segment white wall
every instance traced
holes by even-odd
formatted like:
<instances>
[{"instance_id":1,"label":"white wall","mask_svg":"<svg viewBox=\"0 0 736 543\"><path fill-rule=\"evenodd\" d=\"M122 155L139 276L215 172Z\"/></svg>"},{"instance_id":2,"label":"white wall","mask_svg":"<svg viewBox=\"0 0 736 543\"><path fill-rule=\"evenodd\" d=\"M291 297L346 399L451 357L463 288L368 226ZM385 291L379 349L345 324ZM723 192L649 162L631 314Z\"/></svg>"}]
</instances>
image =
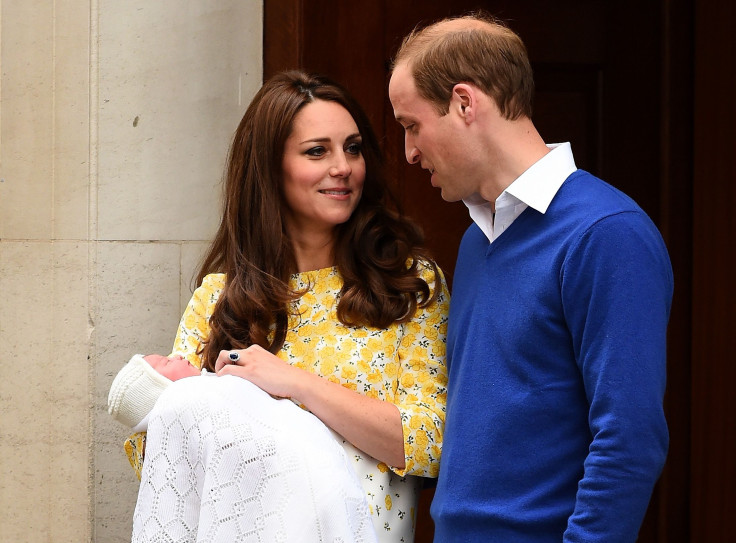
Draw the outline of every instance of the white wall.
<instances>
[{"instance_id":1,"label":"white wall","mask_svg":"<svg viewBox=\"0 0 736 543\"><path fill-rule=\"evenodd\" d=\"M262 77L262 2L258 0L125 1L109 0L0 0L0 383L0 542L128 542L138 482L121 449L127 432L106 413L106 395L115 372L136 352L169 352L181 311L189 296L195 266L218 223L221 175L230 137Z\"/></svg>"}]
</instances>

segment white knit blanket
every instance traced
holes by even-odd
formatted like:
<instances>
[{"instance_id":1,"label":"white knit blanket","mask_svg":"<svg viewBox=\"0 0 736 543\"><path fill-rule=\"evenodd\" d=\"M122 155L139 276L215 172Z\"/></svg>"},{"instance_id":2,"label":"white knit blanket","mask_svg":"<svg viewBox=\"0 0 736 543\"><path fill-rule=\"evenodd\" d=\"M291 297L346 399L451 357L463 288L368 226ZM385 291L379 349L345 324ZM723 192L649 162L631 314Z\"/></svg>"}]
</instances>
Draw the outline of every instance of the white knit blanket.
<instances>
[{"instance_id":1,"label":"white knit blanket","mask_svg":"<svg viewBox=\"0 0 736 543\"><path fill-rule=\"evenodd\" d=\"M167 388L151 412L141 484L133 521L133 543L173 542L178 543L210 542L309 543L317 542L346 543L376 542L376 537L364 493L343 449L321 421L288 400L276 400L250 382L234 376L214 377L183 378Z\"/></svg>"}]
</instances>

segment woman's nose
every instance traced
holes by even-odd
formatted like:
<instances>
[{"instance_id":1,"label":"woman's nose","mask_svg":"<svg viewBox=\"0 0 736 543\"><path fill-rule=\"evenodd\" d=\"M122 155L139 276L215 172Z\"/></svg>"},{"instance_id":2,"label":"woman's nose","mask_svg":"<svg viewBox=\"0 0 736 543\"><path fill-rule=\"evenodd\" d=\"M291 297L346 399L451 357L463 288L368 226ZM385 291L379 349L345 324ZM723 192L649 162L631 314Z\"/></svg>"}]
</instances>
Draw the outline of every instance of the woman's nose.
<instances>
[{"instance_id":1,"label":"woman's nose","mask_svg":"<svg viewBox=\"0 0 736 543\"><path fill-rule=\"evenodd\" d=\"M334 177L348 177L352 171L352 169L347 158L344 153L338 153L335 158L335 160L330 170L330 175Z\"/></svg>"}]
</instances>

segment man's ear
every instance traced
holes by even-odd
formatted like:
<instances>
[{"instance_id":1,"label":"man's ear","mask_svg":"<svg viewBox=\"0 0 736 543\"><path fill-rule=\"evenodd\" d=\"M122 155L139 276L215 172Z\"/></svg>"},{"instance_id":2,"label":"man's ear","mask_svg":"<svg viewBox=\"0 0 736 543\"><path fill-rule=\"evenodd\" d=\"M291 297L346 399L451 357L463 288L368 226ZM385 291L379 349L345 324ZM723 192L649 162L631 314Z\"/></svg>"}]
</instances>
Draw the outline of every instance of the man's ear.
<instances>
[{"instance_id":1,"label":"man's ear","mask_svg":"<svg viewBox=\"0 0 736 543\"><path fill-rule=\"evenodd\" d=\"M453 88L450 103L450 109L456 112L469 124L475 120L477 112L477 98L476 89L471 85L464 83L458 83Z\"/></svg>"}]
</instances>

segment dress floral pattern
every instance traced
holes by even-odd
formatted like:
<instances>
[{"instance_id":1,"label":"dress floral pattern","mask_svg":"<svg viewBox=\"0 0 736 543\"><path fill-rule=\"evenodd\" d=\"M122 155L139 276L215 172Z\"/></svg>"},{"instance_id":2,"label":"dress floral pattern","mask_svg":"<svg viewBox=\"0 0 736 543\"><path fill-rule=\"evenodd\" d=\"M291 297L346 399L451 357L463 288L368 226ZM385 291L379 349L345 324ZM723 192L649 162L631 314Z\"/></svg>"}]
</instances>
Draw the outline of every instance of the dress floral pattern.
<instances>
[{"instance_id":1,"label":"dress floral pattern","mask_svg":"<svg viewBox=\"0 0 736 543\"><path fill-rule=\"evenodd\" d=\"M404 437L405 469L397 469L377 461L338 437L355 463L356 471L363 482L380 541L412 541L420 478L406 476L436 477L439 471L446 398L445 338L449 305L449 294L443 277L439 282L441 290L437 299L427 307L418 309L413 319L406 323L396 323L384 329L345 326L336 318L336 309L343 283L336 267L294 274L289 282L292 288L307 291L295 304L296 314L291 317L285 343L278 356L293 365L363 394L395 404L400 411ZM201 366L201 359L197 352L209 333L208 323L225 282L224 274L212 274L205 277L201 285L195 292L182 317L172 352L183 355L195 365ZM132 465L140 473L145 436L137 433L126 441L125 447ZM432 270L423 265L420 272L431 287L435 284Z\"/></svg>"}]
</instances>

